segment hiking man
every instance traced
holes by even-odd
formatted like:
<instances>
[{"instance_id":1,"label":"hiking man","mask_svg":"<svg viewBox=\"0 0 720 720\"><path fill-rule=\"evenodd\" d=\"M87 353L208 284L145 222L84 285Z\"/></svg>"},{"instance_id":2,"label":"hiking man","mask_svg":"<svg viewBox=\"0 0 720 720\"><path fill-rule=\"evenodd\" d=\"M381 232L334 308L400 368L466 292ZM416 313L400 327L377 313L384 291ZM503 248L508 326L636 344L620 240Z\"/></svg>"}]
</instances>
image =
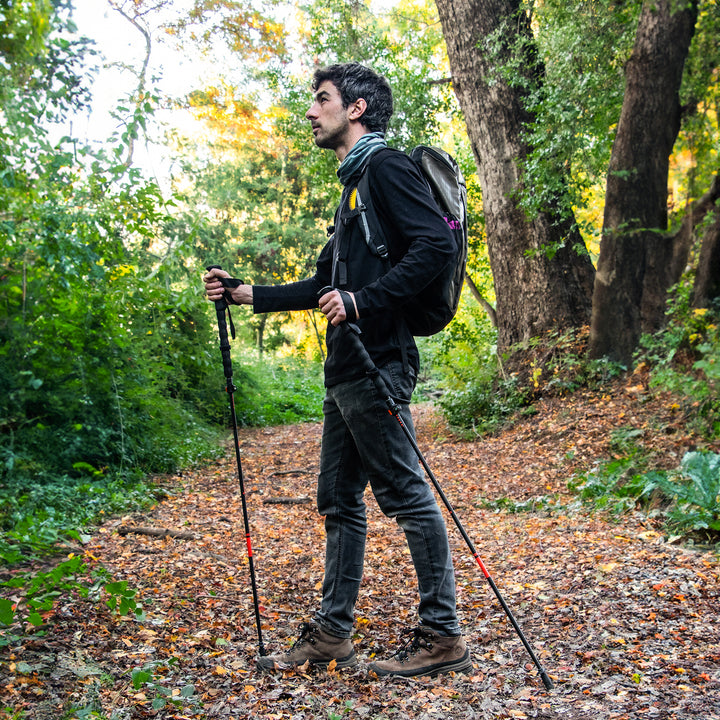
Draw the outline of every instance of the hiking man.
<instances>
[{"instance_id":1,"label":"hiking man","mask_svg":"<svg viewBox=\"0 0 720 720\"><path fill-rule=\"evenodd\" d=\"M453 258L454 241L416 165L403 153L386 149L384 135L394 107L388 80L358 63L345 63L316 71L313 80L314 101L307 113L317 147L333 150L340 164L337 174L344 188L335 219L334 233L317 258L315 275L307 280L276 286L241 285L228 289L220 281L230 276L224 270L210 270L204 277L208 299L252 305L255 313L319 308L327 317L324 418L317 500L319 514L325 517L326 543L325 569L321 603L311 622L302 624L300 635L288 652L258 657L258 666L268 669L310 665L325 666L334 660L340 668L357 664L352 642L354 610L362 578L366 536L366 511L363 495L368 482L383 513L396 520L405 533L418 581L420 625L407 631L408 640L390 659L371 663L369 668L379 675L420 676L470 669L470 654L459 630L456 608L454 571L444 519L412 448L351 349L341 323L348 321L359 326L363 343L400 408L404 423L414 433L409 407L419 365L418 349L399 312L404 304L432 281ZM372 199L388 241L391 266L370 251L363 235L357 204L357 181L367 165Z\"/></svg>"}]
</instances>

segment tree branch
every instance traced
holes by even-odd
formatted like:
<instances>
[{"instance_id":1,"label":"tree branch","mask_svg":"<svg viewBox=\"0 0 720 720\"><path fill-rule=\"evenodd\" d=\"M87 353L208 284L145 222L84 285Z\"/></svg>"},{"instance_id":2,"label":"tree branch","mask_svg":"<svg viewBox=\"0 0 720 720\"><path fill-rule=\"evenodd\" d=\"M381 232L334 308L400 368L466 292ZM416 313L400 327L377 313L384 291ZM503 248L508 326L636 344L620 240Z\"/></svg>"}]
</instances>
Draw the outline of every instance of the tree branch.
<instances>
[{"instance_id":1,"label":"tree branch","mask_svg":"<svg viewBox=\"0 0 720 720\"><path fill-rule=\"evenodd\" d=\"M486 312L491 320L493 327L497 327L497 316L495 308L483 297L478 288L466 270L465 281L473 296Z\"/></svg>"},{"instance_id":2,"label":"tree branch","mask_svg":"<svg viewBox=\"0 0 720 720\"><path fill-rule=\"evenodd\" d=\"M118 534L122 536L130 534L136 534L157 537L171 537L181 539L186 539L190 540L197 539L196 535L190 532L176 531L165 528L122 526L117 529Z\"/></svg>"},{"instance_id":3,"label":"tree branch","mask_svg":"<svg viewBox=\"0 0 720 720\"><path fill-rule=\"evenodd\" d=\"M137 120L137 115L141 110L145 97L146 81L152 46L150 31L139 21L143 14L136 8L131 16L117 0L108 0L111 7L129 22L143 35L145 43L145 52L140 70L136 74L138 81L135 92L134 104L135 110L133 116L128 125L126 156L122 166L127 169L132 165L135 145L135 132L138 125Z\"/></svg>"}]
</instances>

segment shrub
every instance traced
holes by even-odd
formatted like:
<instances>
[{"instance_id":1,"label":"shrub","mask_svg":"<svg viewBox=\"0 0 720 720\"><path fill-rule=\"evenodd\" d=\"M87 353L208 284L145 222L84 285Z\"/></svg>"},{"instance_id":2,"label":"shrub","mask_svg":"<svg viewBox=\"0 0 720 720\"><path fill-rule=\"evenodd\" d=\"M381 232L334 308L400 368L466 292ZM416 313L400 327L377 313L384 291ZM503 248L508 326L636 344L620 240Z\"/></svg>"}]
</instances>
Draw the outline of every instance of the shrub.
<instances>
[{"instance_id":1,"label":"shrub","mask_svg":"<svg viewBox=\"0 0 720 720\"><path fill-rule=\"evenodd\" d=\"M688 290L681 286L675 293L668 312L670 319L666 327L655 335L645 335L641 338L637 361L646 363L651 370L650 386L676 394L693 428L702 434L712 438L720 437L720 312L720 301L716 301L710 308L690 308L688 297Z\"/></svg>"},{"instance_id":2,"label":"shrub","mask_svg":"<svg viewBox=\"0 0 720 720\"><path fill-rule=\"evenodd\" d=\"M449 423L456 428L467 429L481 435L495 432L505 425L516 412L527 405L527 393L518 387L514 377L503 381L489 373L484 377L479 377L461 389L449 391L441 397L440 404Z\"/></svg>"},{"instance_id":3,"label":"shrub","mask_svg":"<svg viewBox=\"0 0 720 720\"><path fill-rule=\"evenodd\" d=\"M248 364L240 365L247 379L236 395L235 404L238 422L243 425L254 426L286 424L300 422L319 421L322 417L322 406L324 395L323 372L320 362L309 362L296 357L279 358L265 355L260 363L256 358L244 360Z\"/></svg>"},{"instance_id":4,"label":"shrub","mask_svg":"<svg viewBox=\"0 0 720 720\"><path fill-rule=\"evenodd\" d=\"M639 450L627 456L600 462L593 471L578 476L568 483L569 489L577 493L583 501L612 514L617 514L636 509L641 509L662 517L669 531L687 536L700 534L711 539L720 538L720 454L709 452L687 452L678 468L671 470L647 470L648 456Z\"/></svg>"},{"instance_id":5,"label":"shrub","mask_svg":"<svg viewBox=\"0 0 720 720\"><path fill-rule=\"evenodd\" d=\"M670 528L681 533L708 531L711 536L720 537L720 454L709 452L688 452L684 456L679 469L673 472L661 475L657 480L658 487L672 501L666 514Z\"/></svg>"}]
</instances>

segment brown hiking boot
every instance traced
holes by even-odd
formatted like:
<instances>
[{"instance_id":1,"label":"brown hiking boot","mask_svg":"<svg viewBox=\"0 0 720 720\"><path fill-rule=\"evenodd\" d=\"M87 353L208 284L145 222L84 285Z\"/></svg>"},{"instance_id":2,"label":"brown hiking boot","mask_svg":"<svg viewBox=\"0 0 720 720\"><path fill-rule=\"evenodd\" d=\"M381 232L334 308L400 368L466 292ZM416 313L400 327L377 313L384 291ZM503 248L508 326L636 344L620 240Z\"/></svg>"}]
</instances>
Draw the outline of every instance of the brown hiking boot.
<instances>
[{"instance_id":1,"label":"brown hiking boot","mask_svg":"<svg viewBox=\"0 0 720 720\"><path fill-rule=\"evenodd\" d=\"M272 669L284 670L303 666L307 662L311 666L326 667L335 659L337 668L345 668L353 666L358 662L350 639L337 637L328 633L315 623L301 623L299 637L294 643L288 652L258 657L257 664L261 669L274 670Z\"/></svg>"},{"instance_id":2,"label":"brown hiking boot","mask_svg":"<svg viewBox=\"0 0 720 720\"><path fill-rule=\"evenodd\" d=\"M469 651L462 636L443 636L430 628L418 627L406 633L413 636L389 660L373 662L368 667L379 676L398 675L405 677L424 676L432 676L453 671L462 672L469 670L472 666Z\"/></svg>"}]
</instances>

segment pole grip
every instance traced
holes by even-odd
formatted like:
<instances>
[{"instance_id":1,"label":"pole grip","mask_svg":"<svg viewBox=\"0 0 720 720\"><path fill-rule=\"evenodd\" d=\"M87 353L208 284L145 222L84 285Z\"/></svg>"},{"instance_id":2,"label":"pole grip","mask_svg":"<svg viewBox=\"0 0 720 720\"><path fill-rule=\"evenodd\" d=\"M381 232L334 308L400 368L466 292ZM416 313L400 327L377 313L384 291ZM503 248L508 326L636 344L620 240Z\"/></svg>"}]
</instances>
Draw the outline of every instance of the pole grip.
<instances>
[{"instance_id":1,"label":"pole grip","mask_svg":"<svg viewBox=\"0 0 720 720\"><path fill-rule=\"evenodd\" d=\"M233 373L230 350L231 350L228 333L226 318L226 311L228 306L224 298L215 301L215 306L217 318L220 343L220 347L223 365L224 375L228 383L228 388L232 385L231 381ZM218 265L209 265L206 270L217 269L223 269Z\"/></svg>"}]
</instances>

